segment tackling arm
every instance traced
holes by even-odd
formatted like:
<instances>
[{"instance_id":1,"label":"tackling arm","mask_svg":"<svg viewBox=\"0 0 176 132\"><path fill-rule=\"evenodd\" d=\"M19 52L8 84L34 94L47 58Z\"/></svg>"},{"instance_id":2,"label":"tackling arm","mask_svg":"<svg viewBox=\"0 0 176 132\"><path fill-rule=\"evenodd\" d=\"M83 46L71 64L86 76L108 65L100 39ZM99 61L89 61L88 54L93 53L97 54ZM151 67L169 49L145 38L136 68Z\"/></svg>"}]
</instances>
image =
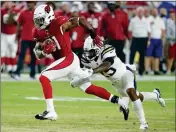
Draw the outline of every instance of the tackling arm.
<instances>
[{"instance_id":1,"label":"tackling arm","mask_svg":"<svg viewBox=\"0 0 176 132\"><path fill-rule=\"evenodd\" d=\"M108 70L108 69L111 65L111 63L107 61L103 62L98 68L93 69L93 72L96 73L104 72L104 71Z\"/></svg>"},{"instance_id":2,"label":"tackling arm","mask_svg":"<svg viewBox=\"0 0 176 132\"><path fill-rule=\"evenodd\" d=\"M110 58L105 59L102 64L98 67L94 69L93 70L94 73L98 73L103 72L109 69L109 68L114 62L114 61L113 57L108 57Z\"/></svg>"}]
</instances>

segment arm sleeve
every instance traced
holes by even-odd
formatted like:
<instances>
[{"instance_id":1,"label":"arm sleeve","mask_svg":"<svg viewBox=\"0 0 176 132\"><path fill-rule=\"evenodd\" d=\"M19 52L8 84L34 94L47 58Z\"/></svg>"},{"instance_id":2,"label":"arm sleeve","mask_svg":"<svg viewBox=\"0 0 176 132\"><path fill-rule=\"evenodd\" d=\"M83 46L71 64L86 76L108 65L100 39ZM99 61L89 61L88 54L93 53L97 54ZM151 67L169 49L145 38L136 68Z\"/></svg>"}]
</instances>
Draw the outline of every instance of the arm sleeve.
<instances>
[{"instance_id":1,"label":"arm sleeve","mask_svg":"<svg viewBox=\"0 0 176 132\"><path fill-rule=\"evenodd\" d=\"M128 28L128 31L132 31L133 29L133 20L131 20Z\"/></svg>"},{"instance_id":2,"label":"arm sleeve","mask_svg":"<svg viewBox=\"0 0 176 132\"><path fill-rule=\"evenodd\" d=\"M129 21L128 16L125 12L124 17L124 32L126 37L130 36L128 35L128 31Z\"/></svg>"},{"instance_id":3,"label":"arm sleeve","mask_svg":"<svg viewBox=\"0 0 176 132\"><path fill-rule=\"evenodd\" d=\"M113 58L116 56L115 48L114 48L111 46L106 46L106 47L101 53L102 62L103 61L107 59L108 58L114 57Z\"/></svg>"},{"instance_id":4,"label":"arm sleeve","mask_svg":"<svg viewBox=\"0 0 176 132\"><path fill-rule=\"evenodd\" d=\"M151 33L151 27L149 23L147 21L147 29L148 33Z\"/></svg>"},{"instance_id":5,"label":"arm sleeve","mask_svg":"<svg viewBox=\"0 0 176 132\"><path fill-rule=\"evenodd\" d=\"M174 34L172 34L172 28L173 28L170 23L170 20L168 20L166 26L167 24L166 29L166 37L171 40L175 40L176 39Z\"/></svg>"},{"instance_id":6,"label":"arm sleeve","mask_svg":"<svg viewBox=\"0 0 176 132\"><path fill-rule=\"evenodd\" d=\"M166 31L166 35L168 39L171 37L171 32L169 23L169 19L167 22Z\"/></svg>"},{"instance_id":7,"label":"arm sleeve","mask_svg":"<svg viewBox=\"0 0 176 132\"><path fill-rule=\"evenodd\" d=\"M101 25L99 26L101 26L100 31L100 36L106 37L105 30L104 31L105 27L104 20L104 15L103 13L101 21Z\"/></svg>"},{"instance_id":8,"label":"arm sleeve","mask_svg":"<svg viewBox=\"0 0 176 132\"><path fill-rule=\"evenodd\" d=\"M106 58L103 62L107 61L111 63L111 66L114 62L114 57L110 57Z\"/></svg>"},{"instance_id":9,"label":"arm sleeve","mask_svg":"<svg viewBox=\"0 0 176 132\"><path fill-rule=\"evenodd\" d=\"M165 25L163 20L161 18L161 29L164 30L166 29Z\"/></svg>"},{"instance_id":10,"label":"arm sleeve","mask_svg":"<svg viewBox=\"0 0 176 132\"><path fill-rule=\"evenodd\" d=\"M22 19L23 15L23 13L22 11L19 15L17 22L21 24L23 23L23 17Z\"/></svg>"}]
</instances>

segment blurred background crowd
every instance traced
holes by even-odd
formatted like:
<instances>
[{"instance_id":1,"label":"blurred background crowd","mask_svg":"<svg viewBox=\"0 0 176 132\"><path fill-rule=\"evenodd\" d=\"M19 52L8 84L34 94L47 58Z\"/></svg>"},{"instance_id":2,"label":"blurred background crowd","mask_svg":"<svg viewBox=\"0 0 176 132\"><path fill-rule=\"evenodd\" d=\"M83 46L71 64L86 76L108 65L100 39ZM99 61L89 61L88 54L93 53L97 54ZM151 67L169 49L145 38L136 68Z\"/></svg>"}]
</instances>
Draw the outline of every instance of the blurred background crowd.
<instances>
[{"instance_id":1,"label":"blurred background crowd","mask_svg":"<svg viewBox=\"0 0 176 132\"><path fill-rule=\"evenodd\" d=\"M1 71L10 74L8 75L15 74L20 78L20 74L24 72L29 72L30 78L35 79L36 73L40 73L44 67L48 65L54 60L50 57L40 60L36 60L33 50L35 43L32 32L34 27L33 18L33 12L36 6L44 3L52 6L55 12L56 17L61 15L69 18L75 16L84 16L87 20L101 37L107 40L109 44L113 46L116 50L116 54L123 62L137 65L139 75L152 74L157 75L166 74L170 74L175 71L176 67L176 62L175 64L176 56L176 21L175 17L176 13L176 2L164 2L126 1L120 2L118 1L104 2L39 2L32 1L26 2L15 2L7 1L5 2L1 2ZM83 43L88 34L82 27L78 26L70 32L72 49L80 58L83 51Z\"/></svg>"}]
</instances>

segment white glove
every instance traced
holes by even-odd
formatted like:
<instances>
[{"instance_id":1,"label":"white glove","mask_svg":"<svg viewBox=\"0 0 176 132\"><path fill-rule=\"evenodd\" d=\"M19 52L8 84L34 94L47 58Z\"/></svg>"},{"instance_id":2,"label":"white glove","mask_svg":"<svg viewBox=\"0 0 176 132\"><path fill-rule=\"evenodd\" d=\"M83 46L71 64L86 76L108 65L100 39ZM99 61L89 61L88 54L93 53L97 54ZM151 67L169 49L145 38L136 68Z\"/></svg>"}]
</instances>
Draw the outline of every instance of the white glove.
<instances>
[{"instance_id":1,"label":"white glove","mask_svg":"<svg viewBox=\"0 0 176 132\"><path fill-rule=\"evenodd\" d=\"M75 77L71 80L70 84L72 88L78 87L80 84L80 78L77 76Z\"/></svg>"},{"instance_id":2,"label":"white glove","mask_svg":"<svg viewBox=\"0 0 176 132\"><path fill-rule=\"evenodd\" d=\"M83 84L87 82L89 82L89 77L93 74L93 70L91 69L83 68L81 69L85 72L80 76L76 76L72 79L70 83L71 87L76 88L74 87L78 87Z\"/></svg>"}]
</instances>

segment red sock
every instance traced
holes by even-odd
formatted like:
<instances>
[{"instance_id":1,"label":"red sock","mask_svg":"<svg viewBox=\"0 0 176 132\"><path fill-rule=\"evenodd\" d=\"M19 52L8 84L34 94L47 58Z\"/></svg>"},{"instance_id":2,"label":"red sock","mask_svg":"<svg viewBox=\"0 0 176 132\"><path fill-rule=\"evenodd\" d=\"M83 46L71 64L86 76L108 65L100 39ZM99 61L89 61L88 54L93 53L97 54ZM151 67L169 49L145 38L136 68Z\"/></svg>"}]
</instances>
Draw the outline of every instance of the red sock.
<instances>
[{"instance_id":1,"label":"red sock","mask_svg":"<svg viewBox=\"0 0 176 132\"><path fill-rule=\"evenodd\" d=\"M1 60L1 65L5 63L5 57L2 57Z\"/></svg>"},{"instance_id":2,"label":"red sock","mask_svg":"<svg viewBox=\"0 0 176 132\"><path fill-rule=\"evenodd\" d=\"M85 92L88 94L91 94L97 96L106 100L110 100L109 99L111 95L111 93L110 93L105 89L101 87L97 86L96 86L92 84L92 85L87 88Z\"/></svg>"},{"instance_id":3,"label":"red sock","mask_svg":"<svg viewBox=\"0 0 176 132\"><path fill-rule=\"evenodd\" d=\"M42 75L41 75L39 79L42 86L45 99L49 99L52 98L52 87L50 83L50 80L46 77Z\"/></svg>"},{"instance_id":4,"label":"red sock","mask_svg":"<svg viewBox=\"0 0 176 132\"><path fill-rule=\"evenodd\" d=\"M11 65L10 58L6 57L5 62L6 65Z\"/></svg>"},{"instance_id":5,"label":"red sock","mask_svg":"<svg viewBox=\"0 0 176 132\"><path fill-rule=\"evenodd\" d=\"M16 65L17 63L17 62L16 58L10 58L11 63L12 65Z\"/></svg>"}]
</instances>

